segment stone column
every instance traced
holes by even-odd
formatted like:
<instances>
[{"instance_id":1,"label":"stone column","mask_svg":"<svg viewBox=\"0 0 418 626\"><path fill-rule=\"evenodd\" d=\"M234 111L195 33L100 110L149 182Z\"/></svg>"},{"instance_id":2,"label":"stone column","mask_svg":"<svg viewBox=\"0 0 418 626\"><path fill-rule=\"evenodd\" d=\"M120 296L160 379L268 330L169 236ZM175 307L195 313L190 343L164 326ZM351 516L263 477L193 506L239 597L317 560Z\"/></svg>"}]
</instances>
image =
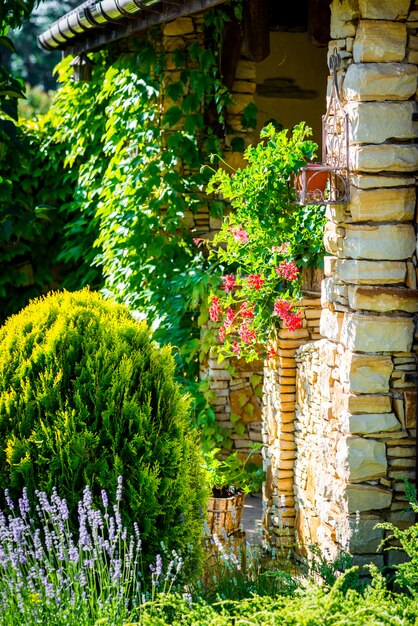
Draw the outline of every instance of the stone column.
<instances>
[{"instance_id":1,"label":"stone column","mask_svg":"<svg viewBox=\"0 0 418 626\"><path fill-rule=\"evenodd\" d=\"M330 51L337 47L344 63L339 77L346 110L350 118L350 165L351 199L348 207L334 206L329 209L325 238L326 249L331 256L326 259L322 297L321 334L329 341L328 352L334 355L330 363L322 362L322 417L334 422L333 470L328 495L321 493L321 505L315 514L321 523L335 530L327 536L336 548L346 547L368 562L373 555L368 538L377 521L385 519L401 524L413 522L413 516L406 511L403 477L415 480L415 411L417 378L416 314L418 310L416 239L414 224L416 207L415 174L418 168L418 149L413 119L416 104L418 8L406 0L333 0ZM301 515L307 514L303 495L300 502ZM311 478L323 470L316 465L311 471Z\"/></svg>"}]
</instances>

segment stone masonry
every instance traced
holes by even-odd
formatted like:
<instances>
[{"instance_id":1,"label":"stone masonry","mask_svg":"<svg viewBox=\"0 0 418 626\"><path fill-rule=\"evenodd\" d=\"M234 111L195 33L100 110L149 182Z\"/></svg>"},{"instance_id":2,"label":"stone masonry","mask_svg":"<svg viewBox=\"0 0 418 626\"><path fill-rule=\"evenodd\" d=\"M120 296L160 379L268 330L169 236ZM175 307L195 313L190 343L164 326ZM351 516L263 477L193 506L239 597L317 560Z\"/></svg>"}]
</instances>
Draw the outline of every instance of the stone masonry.
<instances>
[{"instance_id":1,"label":"stone masonry","mask_svg":"<svg viewBox=\"0 0 418 626\"><path fill-rule=\"evenodd\" d=\"M325 554L334 557L342 549L350 549L359 565L372 560L382 566L385 558L390 564L398 553L375 554L384 532L375 526L379 521L388 520L402 527L415 521L406 504L404 477L414 482L416 465L417 339L416 315L418 308L416 240L416 172L418 168L418 152L414 114L416 108L418 48L418 4L407 0L332 0L330 54L336 48L342 59L339 79L345 108L350 118L350 169L351 199L348 206L330 206L325 234L327 254L322 292L321 340L301 347L295 354L296 421L278 403L272 415L268 405L283 392L284 378L276 379L274 391L267 389L265 421L269 433L267 459L275 457L281 441L290 441L282 450L292 452L279 462L287 462L287 484L272 462L265 500L278 506L285 504L289 520L294 518L298 537L307 545L316 541ZM272 515L271 530L277 534L277 525Z\"/></svg>"}]
</instances>

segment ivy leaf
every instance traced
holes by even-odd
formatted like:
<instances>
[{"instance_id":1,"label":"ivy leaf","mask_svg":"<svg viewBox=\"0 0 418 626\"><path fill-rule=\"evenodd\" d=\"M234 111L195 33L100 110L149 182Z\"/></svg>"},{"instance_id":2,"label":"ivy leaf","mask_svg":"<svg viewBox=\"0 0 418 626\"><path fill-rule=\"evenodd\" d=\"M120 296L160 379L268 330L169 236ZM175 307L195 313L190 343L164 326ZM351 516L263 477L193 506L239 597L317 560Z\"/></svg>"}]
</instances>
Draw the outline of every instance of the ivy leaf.
<instances>
[{"instance_id":1,"label":"ivy leaf","mask_svg":"<svg viewBox=\"0 0 418 626\"><path fill-rule=\"evenodd\" d=\"M184 96L184 88L182 83L181 82L177 82L175 83L169 84L166 89L167 96L174 101L178 100Z\"/></svg>"},{"instance_id":2,"label":"ivy leaf","mask_svg":"<svg viewBox=\"0 0 418 626\"><path fill-rule=\"evenodd\" d=\"M244 109L241 118L241 124L244 129L255 128L256 124L256 116L258 108L254 103L250 102Z\"/></svg>"},{"instance_id":3,"label":"ivy leaf","mask_svg":"<svg viewBox=\"0 0 418 626\"><path fill-rule=\"evenodd\" d=\"M184 129L188 134L193 134L196 128L203 129L203 116L199 113L189 114L185 119L184 124Z\"/></svg>"},{"instance_id":4,"label":"ivy leaf","mask_svg":"<svg viewBox=\"0 0 418 626\"><path fill-rule=\"evenodd\" d=\"M244 141L242 137L234 137L231 141L231 150L234 152L243 152L245 148L245 146Z\"/></svg>"},{"instance_id":5,"label":"ivy leaf","mask_svg":"<svg viewBox=\"0 0 418 626\"><path fill-rule=\"evenodd\" d=\"M178 123L183 116L183 113L181 109L177 106L171 106L165 113L162 120L162 123L171 126L173 126Z\"/></svg>"}]
</instances>

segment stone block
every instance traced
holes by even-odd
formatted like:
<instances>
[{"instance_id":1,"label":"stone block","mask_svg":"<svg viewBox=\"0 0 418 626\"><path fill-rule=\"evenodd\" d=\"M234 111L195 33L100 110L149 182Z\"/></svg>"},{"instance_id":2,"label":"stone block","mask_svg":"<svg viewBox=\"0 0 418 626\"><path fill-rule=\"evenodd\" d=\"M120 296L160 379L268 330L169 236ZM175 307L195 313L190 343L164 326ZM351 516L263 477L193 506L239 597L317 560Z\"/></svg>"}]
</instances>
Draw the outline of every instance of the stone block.
<instances>
[{"instance_id":1,"label":"stone block","mask_svg":"<svg viewBox=\"0 0 418 626\"><path fill-rule=\"evenodd\" d=\"M390 506L392 499L392 492L386 489L371 485L348 484L346 487L346 494L348 509L348 513L353 513L374 510L379 510L388 508Z\"/></svg>"},{"instance_id":2,"label":"stone block","mask_svg":"<svg viewBox=\"0 0 418 626\"><path fill-rule=\"evenodd\" d=\"M233 82L232 93L254 93L256 90L256 83L253 81L248 81L237 80Z\"/></svg>"},{"instance_id":3,"label":"stone block","mask_svg":"<svg viewBox=\"0 0 418 626\"><path fill-rule=\"evenodd\" d=\"M345 107L350 119L350 141L353 143L371 143L375 144L382 143L390 139L413 139L416 135L412 119L412 115L414 111L414 105L413 101L401 102L360 102L352 101Z\"/></svg>"},{"instance_id":4,"label":"stone block","mask_svg":"<svg viewBox=\"0 0 418 626\"><path fill-rule=\"evenodd\" d=\"M324 337L332 341L337 342L340 340L340 335L344 317L343 313L332 312L328 309L323 309L321 313L320 324L320 334Z\"/></svg>"},{"instance_id":5,"label":"stone block","mask_svg":"<svg viewBox=\"0 0 418 626\"><path fill-rule=\"evenodd\" d=\"M351 533L349 545L349 551L353 554L367 554L376 553L376 552L384 537L384 529L376 527L379 521L382 521L377 517L374 517L365 519L361 518L358 520L350 518L349 525Z\"/></svg>"},{"instance_id":6,"label":"stone block","mask_svg":"<svg viewBox=\"0 0 418 626\"><path fill-rule=\"evenodd\" d=\"M418 146L413 144L384 144L382 145L371 145L351 146L349 150L349 157L350 169L355 171L374 172L413 172L417 169L418 157Z\"/></svg>"},{"instance_id":7,"label":"stone block","mask_svg":"<svg viewBox=\"0 0 418 626\"><path fill-rule=\"evenodd\" d=\"M334 268L335 274L344 282L355 284L396 284L404 282L406 275L406 263L394 261L382 261L378 262L374 261L343 259L339 259L335 261Z\"/></svg>"},{"instance_id":8,"label":"stone block","mask_svg":"<svg viewBox=\"0 0 418 626\"><path fill-rule=\"evenodd\" d=\"M387 469L386 448L385 444L380 441L372 439L364 439L361 437L344 437L338 442L337 451L337 465L340 470L340 475L347 471L351 482L370 480L376 480L382 476L386 476Z\"/></svg>"},{"instance_id":9,"label":"stone block","mask_svg":"<svg viewBox=\"0 0 418 626\"><path fill-rule=\"evenodd\" d=\"M412 318L402 317L397 316L393 317L350 314L346 314L343 323L341 331L341 342L350 350L361 352L391 352L404 351L409 352L412 346L414 329L414 322Z\"/></svg>"},{"instance_id":10,"label":"stone block","mask_svg":"<svg viewBox=\"0 0 418 626\"><path fill-rule=\"evenodd\" d=\"M389 381L394 367L392 360L388 357L372 355L355 354L347 350L340 360L340 376L345 390L354 393L368 394L381 393L387 393L389 390Z\"/></svg>"},{"instance_id":11,"label":"stone block","mask_svg":"<svg viewBox=\"0 0 418 626\"><path fill-rule=\"evenodd\" d=\"M344 79L343 88L344 95L347 100L371 101L394 100L398 101L407 100L415 94L417 83L418 69L414 64L391 63L374 63L360 64L356 63L349 66Z\"/></svg>"},{"instance_id":12,"label":"stone block","mask_svg":"<svg viewBox=\"0 0 418 626\"><path fill-rule=\"evenodd\" d=\"M389 432L399 430L401 426L394 413L384 413L382 414L368 414L348 415L347 418L349 432L353 434L363 434L368 435L380 432Z\"/></svg>"},{"instance_id":13,"label":"stone block","mask_svg":"<svg viewBox=\"0 0 418 626\"><path fill-rule=\"evenodd\" d=\"M410 429L416 428L416 422L417 418L416 414L417 406L417 390L409 390L404 392L405 412L405 417L406 427Z\"/></svg>"},{"instance_id":14,"label":"stone block","mask_svg":"<svg viewBox=\"0 0 418 626\"><path fill-rule=\"evenodd\" d=\"M383 395L364 394L360 395L351 394L345 392L343 387L339 382L335 382L332 397L332 412L333 416L344 421L347 415L362 414L391 413L391 400L389 396Z\"/></svg>"},{"instance_id":15,"label":"stone block","mask_svg":"<svg viewBox=\"0 0 418 626\"><path fill-rule=\"evenodd\" d=\"M415 187L415 178L411 176L403 176L398 174L390 176L390 175L387 176L383 174L372 175L364 174L353 174L350 179L352 184L351 191L353 190L353 186L359 189L364 189L364 190L377 188L380 190L387 187L404 187L408 186Z\"/></svg>"},{"instance_id":16,"label":"stone block","mask_svg":"<svg viewBox=\"0 0 418 626\"><path fill-rule=\"evenodd\" d=\"M376 0L359 0L359 6L361 17L364 19L387 20L402 20L407 18L410 6L410 0L379 0L377 3Z\"/></svg>"},{"instance_id":17,"label":"stone block","mask_svg":"<svg viewBox=\"0 0 418 626\"><path fill-rule=\"evenodd\" d=\"M356 222L369 221L412 221L414 217L416 197L415 189L411 187L374 189L365 191L352 187L351 192L350 202L348 206L352 219Z\"/></svg>"},{"instance_id":18,"label":"stone block","mask_svg":"<svg viewBox=\"0 0 418 626\"><path fill-rule=\"evenodd\" d=\"M353 37L355 34L355 27L352 21L359 17L359 13L358 0L333 0L331 7L331 39L339 39L349 37Z\"/></svg>"},{"instance_id":19,"label":"stone block","mask_svg":"<svg viewBox=\"0 0 418 626\"><path fill-rule=\"evenodd\" d=\"M247 105L254 102L254 96L251 94L237 93L233 95L232 101L227 107L227 114L241 114L244 110Z\"/></svg>"},{"instance_id":20,"label":"stone block","mask_svg":"<svg viewBox=\"0 0 418 626\"><path fill-rule=\"evenodd\" d=\"M407 40L407 35L406 24L382 20L361 20L358 25L353 47L353 57L355 63L392 62L400 62L404 59L405 55Z\"/></svg>"},{"instance_id":21,"label":"stone block","mask_svg":"<svg viewBox=\"0 0 418 626\"><path fill-rule=\"evenodd\" d=\"M383 313L389 313L399 311L414 313L418 311L418 291L404 288L371 286L348 286L348 299L351 308L357 310L364 310Z\"/></svg>"},{"instance_id":22,"label":"stone block","mask_svg":"<svg viewBox=\"0 0 418 626\"><path fill-rule=\"evenodd\" d=\"M186 34L190 34L194 32L194 27L193 20L189 17L183 17L175 20L171 22L164 24L163 29L163 34L166 36L181 36Z\"/></svg>"},{"instance_id":23,"label":"stone block","mask_svg":"<svg viewBox=\"0 0 418 626\"><path fill-rule=\"evenodd\" d=\"M240 59L238 62L236 72L235 78L238 80L256 80L256 62L252 61Z\"/></svg>"},{"instance_id":24,"label":"stone block","mask_svg":"<svg viewBox=\"0 0 418 626\"><path fill-rule=\"evenodd\" d=\"M364 259L388 261L389 260L403 260L411 257L414 252L416 243L414 229L412 224L390 224L368 225L356 225L346 224L345 235L341 242L341 246L337 256L355 259Z\"/></svg>"}]
</instances>

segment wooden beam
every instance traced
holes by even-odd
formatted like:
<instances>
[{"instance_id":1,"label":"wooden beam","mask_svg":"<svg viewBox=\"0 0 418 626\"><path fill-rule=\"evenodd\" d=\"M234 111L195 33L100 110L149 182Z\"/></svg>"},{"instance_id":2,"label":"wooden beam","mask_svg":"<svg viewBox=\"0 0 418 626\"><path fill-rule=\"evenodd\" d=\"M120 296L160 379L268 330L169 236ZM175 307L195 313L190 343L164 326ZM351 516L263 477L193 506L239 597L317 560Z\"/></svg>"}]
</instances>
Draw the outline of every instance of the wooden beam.
<instances>
[{"instance_id":1,"label":"wooden beam","mask_svg":"<svg viewBox=\"0 0 418 626\"><path fill-rule=\"evenodd\" d=\"M104 47L108 44L143 32L154 26L168 22L178 18L193 14L223 3L226 0L186 0L185 4L167 4L163 2L152 6L150 10L143 9L138 17L132 19L122 25L110 24L100 30L94 30L88 31L88 36L79 36L72 46L68 46L64 51L64 55L75 54L92 51L96 51Z\"/></svg>"},{"instance_id":2,"label":"wooden beam","mask_svg":"<svg viewBox=\"0 0 418 626\"><path fill-rule=\"evenodd\" d=\"M308 35L312 44L318 47L327 47L331 38L330 33L330 21L331 17L330 6L332 0L309 0L308 5Z\"/></svg>"}]
</instances>

